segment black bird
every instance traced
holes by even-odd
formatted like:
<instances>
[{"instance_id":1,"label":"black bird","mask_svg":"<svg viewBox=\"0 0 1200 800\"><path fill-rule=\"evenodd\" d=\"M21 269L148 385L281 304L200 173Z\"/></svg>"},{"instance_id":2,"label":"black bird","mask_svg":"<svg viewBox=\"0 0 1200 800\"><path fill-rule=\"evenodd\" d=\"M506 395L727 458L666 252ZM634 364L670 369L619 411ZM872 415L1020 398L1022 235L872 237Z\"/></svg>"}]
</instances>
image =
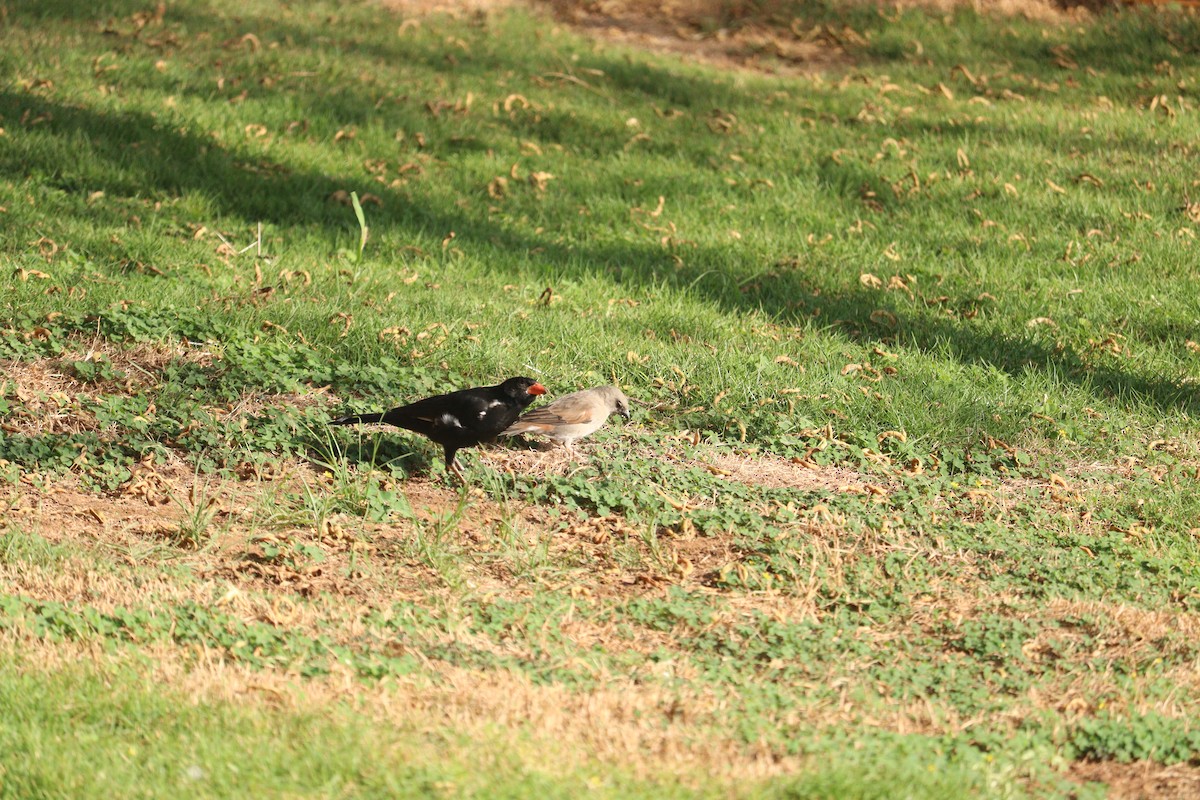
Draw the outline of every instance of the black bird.
<instances>
[{"instance_id":1,"label":"black bird","mask_svg":"<svg viewBox=\"0 0 1200 800\"><path fill-rule=\"evenodd\" d=\"M381 413L350 415L330 421L329 425L347 425L363 423L385 423L421 434L443 446L447 470L466 482L455 461L455 454L460 449L474 446L493 439L515 422L525 408L538 396L546 393L545 387L535 380L527 377L512 377L495 386L476 387L430 397Z\"/></svg>"}]
</instances>

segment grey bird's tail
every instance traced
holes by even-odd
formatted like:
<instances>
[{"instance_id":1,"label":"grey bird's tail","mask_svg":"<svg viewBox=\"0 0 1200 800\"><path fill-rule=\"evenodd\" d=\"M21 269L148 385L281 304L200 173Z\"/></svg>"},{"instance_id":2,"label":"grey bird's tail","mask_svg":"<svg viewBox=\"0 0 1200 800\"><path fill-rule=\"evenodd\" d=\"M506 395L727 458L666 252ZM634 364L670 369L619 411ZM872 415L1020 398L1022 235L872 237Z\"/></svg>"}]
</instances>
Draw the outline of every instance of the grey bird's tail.
<instances>
[{"instance_id":1,"label":"grey bird's tail","mask_svg":"<svg viewBox=\"0 0 1200 800\"><path fill-rule=\"evenodd\" d=\"M346 425L376 423L382 422L386 413L372 413L366 414L349 415L329 421L328 425Z\"/></svg>"}]
</instances>

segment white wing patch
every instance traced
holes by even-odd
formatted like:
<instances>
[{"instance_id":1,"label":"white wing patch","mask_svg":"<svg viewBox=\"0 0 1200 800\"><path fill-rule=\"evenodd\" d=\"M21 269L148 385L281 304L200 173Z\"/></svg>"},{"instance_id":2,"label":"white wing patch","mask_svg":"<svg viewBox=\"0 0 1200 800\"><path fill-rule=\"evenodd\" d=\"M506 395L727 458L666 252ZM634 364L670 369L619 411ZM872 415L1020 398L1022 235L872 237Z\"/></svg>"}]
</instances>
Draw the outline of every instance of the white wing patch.
<instances>
[{"instance_id":1,"label":"white wing patch","mask_svg":"<svg viewBox=\"0 0 1200 800\"><path fill-rule=\"evenodd\" d=\"M491 400L488 404L484 409L479 412L478 418L482 420L490 409L503 405L502 401L495 400Z\"/></svg>"},{"instance_id":2,"label":"white wing patch","mask_svg":"<svg viewBox=\"0 0 1200 800\"><path fill-rule=\"evenodd\" d=\"M445 413L441 415L439 422L448 427L459 428L463 427L459 420L450 413Z\"/></svg>"}]
</instances>

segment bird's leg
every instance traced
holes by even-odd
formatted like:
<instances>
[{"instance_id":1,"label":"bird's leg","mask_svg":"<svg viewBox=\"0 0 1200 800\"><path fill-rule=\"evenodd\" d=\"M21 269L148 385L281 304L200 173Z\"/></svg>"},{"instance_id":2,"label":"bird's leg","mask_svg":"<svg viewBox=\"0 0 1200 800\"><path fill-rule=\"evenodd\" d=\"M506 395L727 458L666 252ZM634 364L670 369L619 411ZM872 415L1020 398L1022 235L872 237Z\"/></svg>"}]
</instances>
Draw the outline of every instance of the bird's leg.
<instances>
[{"instance_id":1,"label":"bird's leg","mask_svg":"<svg viewBox=\"0 0 1200 800\"><path fill-rule=\"evenodd\" d=\"M456 476L460 484L465 486L467 483L465 476L457 464L455 457L457 449L449 446L444 446L445 457L447 472Z\"/></svg>"}]
</instances>

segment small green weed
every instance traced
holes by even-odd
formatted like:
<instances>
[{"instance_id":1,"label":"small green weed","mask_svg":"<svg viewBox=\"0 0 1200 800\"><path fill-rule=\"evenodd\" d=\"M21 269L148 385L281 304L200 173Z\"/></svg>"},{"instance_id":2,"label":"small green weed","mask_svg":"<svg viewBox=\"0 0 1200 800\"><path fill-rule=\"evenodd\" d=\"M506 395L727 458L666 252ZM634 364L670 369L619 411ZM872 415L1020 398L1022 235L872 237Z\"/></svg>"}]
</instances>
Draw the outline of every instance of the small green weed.
<instances>
[{"instance_id":1,"label":"small green weed","mask_svg":"<svg viewBox=\"0 0 1200 800\"><path fill-rule=\"evenodd\" d=\"M184 517L178 524L174 538L176 545L190 549L202 548L211 542L214 536L213 525L217 517L223 510L219 497L211 493L200 475L196 473L189 487L186 502L172 493L168 497L183 511Z\"/></svg>"},{"instance_id":2,"label":"small green weed","mask_svg":"<svg viewBox=\"0 0 1200 800\"><path fill-rule=\"evenodd\" d=\"M1121 763L1148 761L1166 764L1176 764L1194 761L1200 753L1200 729L1196 729L1188 720L1174 719L1155 714L1131 717L1119 716L1100 716L1084 719L1077 723L1069 735L1069 745L1073 749L1075 758L1090 760L1114 760Z\"/></svg>"},{"instance_id":3,"label":"small green weed","mask_svg":"<svg viewBox=\"0 0 1200 800\"><path fill-rule=\"evenodd\" d=\"M95 383L125 379L125 373L115 368L110 360L102 354L94 354L85 359L71 361L68 365L71 371L81 380L87 383Z\"/></svg>"}]
</instances>

